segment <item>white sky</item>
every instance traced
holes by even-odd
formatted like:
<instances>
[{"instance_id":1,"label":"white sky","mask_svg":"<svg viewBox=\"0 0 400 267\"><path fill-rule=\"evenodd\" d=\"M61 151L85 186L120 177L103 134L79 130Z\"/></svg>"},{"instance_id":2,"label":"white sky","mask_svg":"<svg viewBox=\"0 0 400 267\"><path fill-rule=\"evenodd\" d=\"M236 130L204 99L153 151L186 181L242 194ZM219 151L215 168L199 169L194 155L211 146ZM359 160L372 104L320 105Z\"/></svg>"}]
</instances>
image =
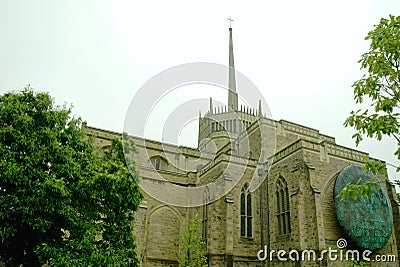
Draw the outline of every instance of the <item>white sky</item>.
<instances>
[{"instance_id":1,"label":"white sky","mask_svg":"<svg viewBox=\"0 0 400 267\"><path fill-rule=\"evenodd\" d=\"M321 132L335 137L338 144L355 148L351 135L355 131L342 125L350 111L356 108L352 95L351 84L362 76L358 62L362 53L367 51L369 43L363 39L381 17L400 14L400 2L396 0L354 0L318 1L314 0L248 1L86 1L43 1L9 1L1 0L0 8L0 94L13 90L20 90L28 83L35 89L47 91L53 96L58 104L73 103L74 113L80 116L92 126L120 132L123 128L125 113L137 89L153 76L166 69L181 64L199 61L228 64L228 17L233 16L233 36L236 68L252 80L259 88L269 105L274 119L284 119L317 129ZM372 156L397 165L396 159L393 155L396 144L389 139L383 142L365 141L358 149L369 152ZM390 178L395 179L394 168L389 168Z\"/></svg>"}]
</instances>

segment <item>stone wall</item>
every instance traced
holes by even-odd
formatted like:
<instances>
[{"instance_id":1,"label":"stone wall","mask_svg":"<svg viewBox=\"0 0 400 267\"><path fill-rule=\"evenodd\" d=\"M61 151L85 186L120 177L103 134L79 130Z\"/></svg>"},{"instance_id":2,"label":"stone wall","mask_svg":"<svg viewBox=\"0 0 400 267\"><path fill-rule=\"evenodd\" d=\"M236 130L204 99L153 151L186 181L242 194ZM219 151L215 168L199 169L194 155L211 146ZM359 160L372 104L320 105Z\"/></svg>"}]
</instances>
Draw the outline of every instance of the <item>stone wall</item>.
<instances>
[{"instance_id":1,"label":"stone wall","mask_svg":"<svg viewBox=\"0 0 400 267\"><path fill-rule=\"evenodd\" d=\"M210 192L205 198L216 200L208 205L206 234L207 248L206 253L209 259L209 266L261 266L256 254L261 247L260 231L263 224L264 241L267 240L265 209L266 180L263 185L263 206L260 208L259 187L254 181L258 181L257 169L261 167L260 163L269 162L270 166L268 177L271 248L303 251L313 249L318 253L327 248L336 248L336 241L342 236L333 207L333 186L338 173L345 167L351 164L362 165L367 154L335 144L335 138L320 134L317 130L288 122L262 119L253 123L246 132L239 135L240 142L238 151L230 140L225 144L217 154L190 148L176 146L134 137L137 148L135 159L142 177L156 181L159 173L168 180L182 186L199 186L208 184L220 178L219 191L232 187L226 194L218 198ZM179 236L195 213L201 213L202 207L189 208L168 206L146 195L139 210L135 215L135 230L138 254L142 262L142 266L176 266L177 262L174 253ZM291 232L287 234L278 234L276 181L283 177L287 183L289 191ZM387 180L387 175L378 176L386 187L392 205L394 217L394 227L392 236L387 245L377 253L399 255L397 241L400 237L400 211L394 188ZM240 237L240 194L244 184L256 186L251 187L252 211L252 237ZM347 266L349 262L327 261L281 262L275 257L272 266ZM97 136L96 145L106 148L110 146L110 139L119 134L94 128L87 127L89 134ZM157 171L149 167L149 156L163 156L170 163L165 171ZM397 263L375 263L370 266L398 266ZM260 211L264 212L263 222L260 221ZM276 140L276 146L271 147L271 140ZM262 152L261 146L269 148ZM264 151L273 151L272 155ZM254 152L249 155L245 151Z\"/></svg>"}]
</instances>

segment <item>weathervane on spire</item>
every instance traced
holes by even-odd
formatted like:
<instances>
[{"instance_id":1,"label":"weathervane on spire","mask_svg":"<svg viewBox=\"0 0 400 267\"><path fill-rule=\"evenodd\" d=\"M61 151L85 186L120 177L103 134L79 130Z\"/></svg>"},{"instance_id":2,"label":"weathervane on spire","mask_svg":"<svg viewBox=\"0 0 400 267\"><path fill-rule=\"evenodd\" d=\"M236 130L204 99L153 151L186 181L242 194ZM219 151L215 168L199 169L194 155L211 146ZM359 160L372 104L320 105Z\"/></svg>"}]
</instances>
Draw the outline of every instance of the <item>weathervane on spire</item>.
<instances>
[{"instance_id":1,"label":"weathervane on spire","mask_svg":"<svg viewBox=\"0 0 400 267\"><path fill-rule=\"evenodd\" d=\"M231 17L231 16L228 18L227 18L229 21L229 26L231 29L231 22L234 21Z\"/></svg>"}]
</instances>

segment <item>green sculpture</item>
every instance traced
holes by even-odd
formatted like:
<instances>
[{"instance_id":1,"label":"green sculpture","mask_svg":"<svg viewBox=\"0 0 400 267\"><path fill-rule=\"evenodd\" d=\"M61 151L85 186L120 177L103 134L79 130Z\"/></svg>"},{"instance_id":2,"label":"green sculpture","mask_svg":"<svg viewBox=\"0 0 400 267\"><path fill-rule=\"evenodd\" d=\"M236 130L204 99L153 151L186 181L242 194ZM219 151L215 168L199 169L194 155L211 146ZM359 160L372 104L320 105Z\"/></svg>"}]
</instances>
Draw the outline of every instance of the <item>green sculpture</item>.
<instances>
[{"instance_id":1,"label":"green sculpture","mask_svg":"<svg viewBox=\"0 0 400 267\"><path fill-rule=\"evenodd\" d=\"M334 205L337 219L346 237L355 245L362 249L367 249L373 251L384 247L390 238L393 225L393 217L391 205L385 189L380 181L371 173L364 173L362 167L351 165L344 168L339 174L336 180L334 188ZM372 188L372 197L363 199L360 195L355 201L352 197L345 200L337 197L345 186L349 183L355 184L360 180L359 184L362 184L371 179L377 181L379 185L379 190Z\"/></svg>"}]
</instances>

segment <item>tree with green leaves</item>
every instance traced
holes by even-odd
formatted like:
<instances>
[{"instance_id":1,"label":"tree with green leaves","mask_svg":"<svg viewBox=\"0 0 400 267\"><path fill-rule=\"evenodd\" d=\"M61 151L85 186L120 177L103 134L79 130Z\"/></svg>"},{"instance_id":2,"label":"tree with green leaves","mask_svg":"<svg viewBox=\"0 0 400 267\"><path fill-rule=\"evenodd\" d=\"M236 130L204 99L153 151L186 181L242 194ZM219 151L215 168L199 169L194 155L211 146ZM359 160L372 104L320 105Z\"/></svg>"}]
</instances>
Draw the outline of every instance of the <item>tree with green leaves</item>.
<instances>
[{"instance_id":1,"label":"tree with green leaves","mask_svg":"<svg viewBox=\"0 0 400 267\"><path fill-rule=\"evenodd\" d=\"M45 264L53 266L138 266L133 233L134 212L138 209L142 196L137 184L127 167L134 167L133 162L125 162L123 150L134 149L133 143L128 141L122 144L120 139L112 139L112 149L108 151L101 151L94 145L94 141L86 135L80 119L71 116L71 108L55 106L54 101L47 93L37 93L28 87L20 92L11 92L0 96L0 259L6 266L39 266Z\"/></svg>"},{"instance_id":2,"label":"tree with green leaves","mask_svg":"<svg viewBox=\"0 0 400 267\"><path fill-rule=\"evenodd\" d=\"M207 259L204 253L205 247L205 243L202 239L201 228L201 221L197 213L189 222L185 231L181 232L179 240L178 249L174 254L178 257L179 267L200 267L207 266Z\"/></svg>"},{"instance_id":3,"label":"tree with green leaves","mask_svg":"<svg viewBox=\"0 0 400 267\"><path fill-rule=\"evenodd\" d=\"M362 141L364 136L376 139L380 141L384 136L388 136L394 139L398 145L394 153L400 160L400 16L394 16L390 15L388 19L382 18L379 23L368 34L365 39L370 41L370 47L368 52L362 54L360 61L362 69L366 70L367 73L363 75L361 79L353 83L354 94L354 98L357 104L365 103L369 103L369 108L352 111L344 124L347 128L349 126L354 128L356 132L353 137L357 146ZM375 174L386 171L386 166L381 162L366 159L365 171L370 171ZM350 186L349 189L352 189L352 195L368 190L369 186ZM400 170L399 166L396 170Z\"/></svg>"}]
</instances>

